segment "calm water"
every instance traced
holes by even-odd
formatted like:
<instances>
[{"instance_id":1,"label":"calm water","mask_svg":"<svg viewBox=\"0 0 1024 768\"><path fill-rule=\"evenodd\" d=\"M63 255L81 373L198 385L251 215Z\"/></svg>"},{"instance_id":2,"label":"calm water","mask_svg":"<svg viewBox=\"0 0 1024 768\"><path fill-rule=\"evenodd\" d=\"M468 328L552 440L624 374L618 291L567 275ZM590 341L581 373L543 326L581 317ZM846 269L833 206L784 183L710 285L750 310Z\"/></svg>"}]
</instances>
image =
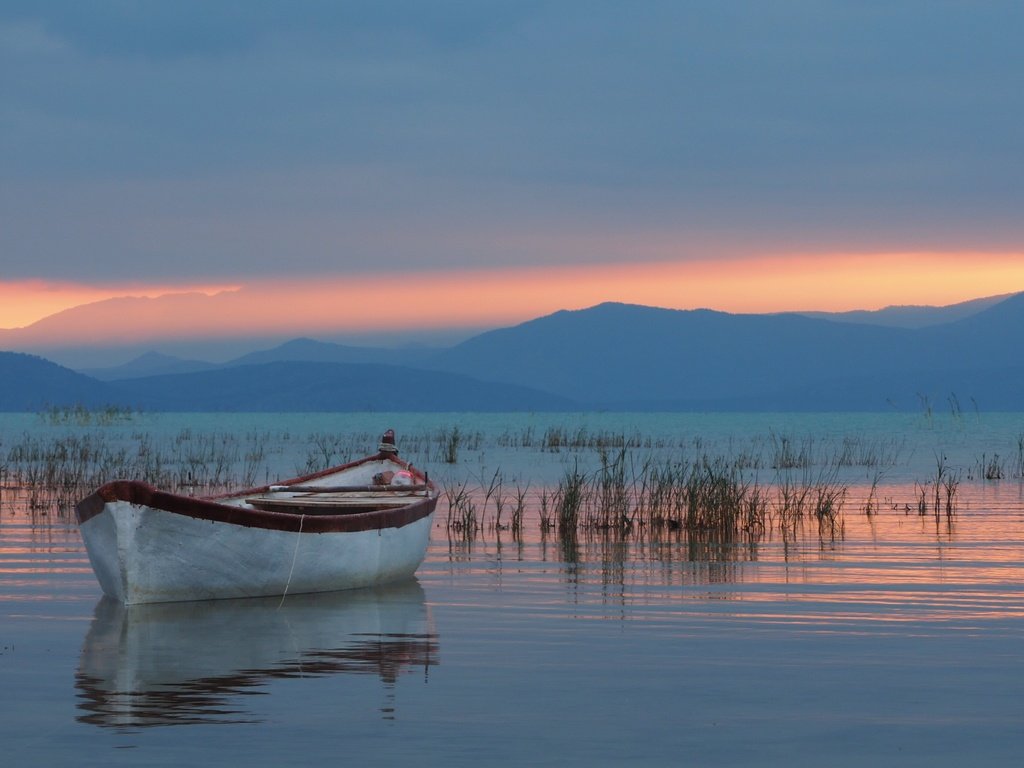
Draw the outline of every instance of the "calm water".
<instances>
[{"instance_id":1,"label":"calm water","mask_svg":"<svg viewBox=\"0 0 1024 768\"><path fill-rule=\"evenodd\" d=\"M9 489L0 500L0 739L11 765L271 765L313 763L680 765L1001 765L1018 763L1024 739L1024 493L1012 467L1024 417L790 416L608 416L526 417L522 416L136 417L133 423L103 427L112 441L196 431L270 430L263 471L288 475L308 456L308 433L345 429L374 436L383 424L411 437L418 461L452 483L489 478L499 469L509 484L550 485L571 462L594 462L594 448L544 448L538 438L550 430L644 434L639 453L693 450L762 451L765 482L780 435L824 457L855 441L885 463L849 465L843 537L822 542L813 530L728 549L670 536L656 542L581 536L574 543L543 536L532 516L520 541L493 529L472 541L448 540L443 499L428 559L414 581L374 591L280 599L122 608L102 600L74 526L61 508L26 508ZM933 471L937 453L963 474L959 512L951 519L907 513L915 482ZM86 428L4 415L0 461L24 437ZM470 437L453 466L440 462L432 435L455 424ZM1004 480L966 479L994 453L1006 464ZM862 514L869 484L878 479L879 514Z\"/></svg>"}]
</instances>

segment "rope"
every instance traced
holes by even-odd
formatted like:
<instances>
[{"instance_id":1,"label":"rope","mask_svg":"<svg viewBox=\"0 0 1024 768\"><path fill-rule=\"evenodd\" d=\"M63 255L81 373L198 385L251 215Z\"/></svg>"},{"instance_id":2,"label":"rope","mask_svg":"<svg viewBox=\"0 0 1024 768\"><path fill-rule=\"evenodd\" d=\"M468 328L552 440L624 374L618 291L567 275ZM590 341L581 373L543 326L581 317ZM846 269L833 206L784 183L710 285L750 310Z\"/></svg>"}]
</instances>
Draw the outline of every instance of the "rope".
<instances>
[{"instance_id":1,"label":"rope","mask_svg":"<svg viewBox=\"0 0 1024 768\"><path fill-rule=\"evenodd\" d=\"M281 600L278 606L278 610L282 607L288 592L296 561L301 537L305 514L301 514L300 517L300 523L298 533L296 537L296 542L290 569L283 594L282 595Z\"/></svg>"}]
</instances>

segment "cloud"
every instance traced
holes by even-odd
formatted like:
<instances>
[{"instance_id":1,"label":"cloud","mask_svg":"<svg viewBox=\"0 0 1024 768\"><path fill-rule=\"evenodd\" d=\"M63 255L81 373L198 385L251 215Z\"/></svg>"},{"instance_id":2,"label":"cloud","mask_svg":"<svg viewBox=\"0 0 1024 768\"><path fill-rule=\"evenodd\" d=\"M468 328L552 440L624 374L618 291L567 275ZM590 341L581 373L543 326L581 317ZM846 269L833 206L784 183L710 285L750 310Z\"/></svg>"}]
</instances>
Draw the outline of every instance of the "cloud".
<instances>
[{"instance_id":1,"label":"cloud","mask_svg":"<svg viewBox=\"0 0 1024 768\"><path fill-rule=\"evenodd\" d=\"M414 269L625 262L659 239L673 244L660 258L678 260L770 252L1015 250L1022 241L1020 159L1024 154L1024 49L1017 40L1024 8L1011 3L679 2L379 3L249 3L91 4L11 0L0 14L0 67L5 73L5 99L0 108L0 165L6 172L0 199L0 274L7 278L236 280L247 275L361 270L385 263Z\"/></svg>"}]
</instances>

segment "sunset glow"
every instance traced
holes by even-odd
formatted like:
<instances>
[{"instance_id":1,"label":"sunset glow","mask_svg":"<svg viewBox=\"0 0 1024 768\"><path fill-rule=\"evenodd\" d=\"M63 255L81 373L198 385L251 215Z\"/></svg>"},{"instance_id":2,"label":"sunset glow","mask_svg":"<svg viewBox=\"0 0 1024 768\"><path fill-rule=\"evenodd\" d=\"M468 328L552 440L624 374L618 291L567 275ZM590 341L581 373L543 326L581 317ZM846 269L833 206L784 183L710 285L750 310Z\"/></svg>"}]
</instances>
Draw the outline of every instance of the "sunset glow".
<instances>
[{"instance_id":1,"label":"sunset glow","mask_svg":"<svg viewBox=\"0 0 1024 768\"><path fill-rule=\"evenodd\" d=\"M122 284L103 287L81 284L53 282L41 280L0 282L0 328L19 328L27 326L53 314L78 306L116 297L129 295L152 298L176 292L196 292L208 294L231 289L236 286L158 285Z\"/></svg>"},{"instance_id":2,"label":"sunset glow","mask_svg":"<svg viewBox=\"0 0 1024 768\"><path fill-rule=\"evenodd\" d=\"M113 286L105 291L95 287L35 282L0 284L0 323L9 326L25 326L45 315L86 303L119 296L154 297L191 291L196 295L176 297L174 307L137 302L91 308L88 318L57 338L48 338L46 328L28 329L34 343L110 342L280 334L352 333L511 325L562 309L580 309L610 300L677 309L707 308L737 313L825 310L877 309L892 304L946 305L974 298L1013 292L1024 289L1024 254L893 254L766 257L714 261L436 272L404 272L348 278L329 276L317 279L259 280L236 286L205 287L159 286Z\"/></svg>"}]
</instances>

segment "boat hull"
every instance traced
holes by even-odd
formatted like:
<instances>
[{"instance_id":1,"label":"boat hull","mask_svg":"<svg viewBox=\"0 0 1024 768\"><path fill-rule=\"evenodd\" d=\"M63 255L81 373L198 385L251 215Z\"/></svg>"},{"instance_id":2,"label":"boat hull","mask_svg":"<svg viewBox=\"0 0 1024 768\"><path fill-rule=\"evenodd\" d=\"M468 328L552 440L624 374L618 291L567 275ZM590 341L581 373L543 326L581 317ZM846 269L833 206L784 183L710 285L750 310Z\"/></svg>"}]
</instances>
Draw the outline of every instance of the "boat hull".
<instances>
[{"instance_id":1,"label":"boat hull","mask_svg":"<svg viewBox=\"0 0 1024 768\"><path fill-rule=\"evenodd\" d=\"M126 605L132 604L256 597L344 590L389 583L412 576L425 556L439 492L423 473L397 458L392 431L383 436L379 454L278 484L207 498L197 498L161 491L143 482L120 480L103 485L76 506L79 527L93 568L104 594Z\"/></svg>"},{"instance_id":2,"label":"boat hull","mask_svg":"<svg viewBox=\"0 0 1024 768\"><path fill-rule=\"evenodd\" d=\"M434 511L400 527L347 531L312 532L300 530L272 530L201 518L122 500L113 500L80 526L89 558L104 594L126 604L268 596L352 589L391 582L410 577L422 562L429 540Z\"/></svg>"}]
</instances>

